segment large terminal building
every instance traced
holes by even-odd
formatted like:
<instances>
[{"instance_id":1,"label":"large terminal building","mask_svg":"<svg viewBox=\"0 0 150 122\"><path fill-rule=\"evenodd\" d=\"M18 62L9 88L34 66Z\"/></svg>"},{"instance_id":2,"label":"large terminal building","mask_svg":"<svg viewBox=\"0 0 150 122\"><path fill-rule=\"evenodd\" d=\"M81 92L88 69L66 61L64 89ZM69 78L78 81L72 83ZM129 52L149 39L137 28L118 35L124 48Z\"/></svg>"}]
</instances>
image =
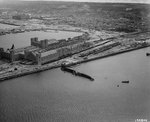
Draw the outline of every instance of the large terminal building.
<instances>
[{"instance_id":1,"label":"large terminal building","mask_svg":"<svg viewBox=\"0 0 150 122\"><path fill-rule=\"evenodd\" d=\"M0 48L0 58L5 58L11 61L11 62L21 60L26 60L31 61L35 63L40 65L54 61L68 56L79 52L84 50L87 49L92 46L92 43L85 41L89 40L89 36L88 33L85 33L80 36L79 36L72 38L58 40L54 39L47 40L49 39L42 40L38 40L38 38L37 37L33 38L31 38L31 45L27 47L15 49L14 47L6 51L5 52L3 48Z\"/></svg>"}]
</instances>

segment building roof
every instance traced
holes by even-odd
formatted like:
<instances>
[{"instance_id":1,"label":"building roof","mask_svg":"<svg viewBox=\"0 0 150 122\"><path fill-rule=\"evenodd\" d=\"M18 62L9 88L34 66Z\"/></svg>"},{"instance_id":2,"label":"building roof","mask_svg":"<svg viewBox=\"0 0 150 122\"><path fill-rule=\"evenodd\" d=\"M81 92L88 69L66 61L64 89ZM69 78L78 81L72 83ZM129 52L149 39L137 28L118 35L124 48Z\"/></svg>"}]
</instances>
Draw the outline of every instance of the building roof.
<instances>
[{"instance_id":1,"label":"building roof","mask_svg":"<svg viewBox=\"0 0 150 122\"><path fill-rule=\"evenodd\" d=\"M41 57L43 57L51 55L57 53L57 50L49 50L51 51L46 51L41 53Z\"/></svg>"},{"instance_id":2,"label":"building roof","mask_svg":"<svg viewBox=\"0 0 150 122\"><path fill-rule=\"evenodd\" d=\"M58 40L54 39L49 39L48 42L48 44L51 44L59 42Z\"/></svg>"},{"instance_id":3,"label":"building roof","mask_svg":"<svg viewBox=\"0 0 150 122\"><path fill-rule=\"evenodd\" d=\"M14 49L14 52L17 53L24 53L25 50L31 51L39 49L38 47L32 46L28 46L26 47L25 47Z\"/></svg>"}]
</instances>

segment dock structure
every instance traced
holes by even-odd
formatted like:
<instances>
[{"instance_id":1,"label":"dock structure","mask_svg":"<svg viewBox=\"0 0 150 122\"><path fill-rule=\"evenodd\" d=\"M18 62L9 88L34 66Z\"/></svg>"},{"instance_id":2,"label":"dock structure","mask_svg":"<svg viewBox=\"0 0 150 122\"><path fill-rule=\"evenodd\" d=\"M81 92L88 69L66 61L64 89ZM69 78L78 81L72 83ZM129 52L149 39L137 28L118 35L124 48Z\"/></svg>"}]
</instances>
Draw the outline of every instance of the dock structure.
<instances>
[{"instance_id":1,"label":"dock structure","mask_svg":"<svg viewBox=\"0 0 150 122\"><path fill-rule=\"evenodd\" d=\"M65 67L67 66L62 65L61 68L62 71L65 71L70 73L76 76L78 76L89 79L89 80L94 81L94 80L95 79L90 76L86 74L78 72L72 69Z\"/></svg>"}]
</instances>

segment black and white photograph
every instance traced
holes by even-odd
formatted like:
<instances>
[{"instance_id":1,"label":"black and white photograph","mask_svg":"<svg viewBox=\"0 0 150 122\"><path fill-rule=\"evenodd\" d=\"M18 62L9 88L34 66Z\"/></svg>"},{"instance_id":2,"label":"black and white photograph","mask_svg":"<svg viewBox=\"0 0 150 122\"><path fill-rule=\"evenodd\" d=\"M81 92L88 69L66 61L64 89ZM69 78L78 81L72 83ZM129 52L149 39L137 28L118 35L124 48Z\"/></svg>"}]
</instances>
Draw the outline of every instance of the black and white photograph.
<instances>
[{"instance_id":1,"label":"black and white photograph","mask_svg":"<svg viewBox=\"0 0 150 122\"><path fill-rule=\"evenodd\" d=\"M150 122L150 0L0 0L0 122Z\"/></svg>"}]
</instances>

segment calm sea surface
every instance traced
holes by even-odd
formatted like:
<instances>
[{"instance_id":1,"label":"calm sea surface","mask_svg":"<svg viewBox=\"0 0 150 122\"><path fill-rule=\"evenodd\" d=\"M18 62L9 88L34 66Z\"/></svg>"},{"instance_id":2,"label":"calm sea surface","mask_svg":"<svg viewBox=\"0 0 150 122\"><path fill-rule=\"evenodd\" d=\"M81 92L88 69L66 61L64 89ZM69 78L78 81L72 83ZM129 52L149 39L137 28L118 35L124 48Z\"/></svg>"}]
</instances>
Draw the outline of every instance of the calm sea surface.
<instances>
[{"instance_id":1,"label":"calm sea surface","mask_svg":"<svg viewBox=\"0 0 150 122\"><path fill-rule=\"evenodd\" d=\"M147 121L150 121L150 57L146 57L145 54L146 52L150 52L150 48L143 49L110 57L103 59L94 61L73 67L75 70L91 75L95 79L94 83L86 79L74 76L68 73L63 72L59 69L55 69L22 77L6 81L0 83L0 122L135 122L136 119L147 119ZM5 42L9 41L10 37L17 38L18 34L16 35L10 35L4 36ZM20 41L27 40L27 44L29 36L25 36L27 33L23 37L19 37ZM124 80L128 80L131 82L128 84L123 84L120 82ZM38 31L33 33L39 33ZM0 41L0 46L2 43ZM17 39L17 43L19 42Z\"/></svg>"}]
</instances>

